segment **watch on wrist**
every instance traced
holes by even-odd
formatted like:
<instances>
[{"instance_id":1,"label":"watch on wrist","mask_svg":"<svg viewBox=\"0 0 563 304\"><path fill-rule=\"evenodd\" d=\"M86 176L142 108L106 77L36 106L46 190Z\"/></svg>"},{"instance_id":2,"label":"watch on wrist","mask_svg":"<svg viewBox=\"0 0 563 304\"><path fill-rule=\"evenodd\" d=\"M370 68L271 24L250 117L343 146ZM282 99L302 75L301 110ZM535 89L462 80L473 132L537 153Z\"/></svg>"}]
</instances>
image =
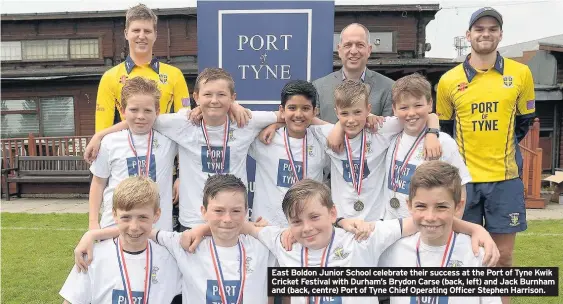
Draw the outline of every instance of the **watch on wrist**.
<instances>
[{"instance_id":1,"label":"watch on wrist","mask_svg":"<svg viewBox=\"0 0 563 304\"><path fill-rule=\"evenodd\" d=\"M440 130L435 128L428 128L426 133L435 134L439 139L439 136Z\"/></svg>"},{"instance_id":2,"label":"watch on wrist","mask_svg":"<svg viewBox=\"0 0 563 304\"><path fill-rule=\"evenodd\" d=\"M334 224L334 226L338 228L342 228L339 224L340 221L344 219L344 217L339 217L341 218L337 218Z\"/></svg>"}]
</instances>

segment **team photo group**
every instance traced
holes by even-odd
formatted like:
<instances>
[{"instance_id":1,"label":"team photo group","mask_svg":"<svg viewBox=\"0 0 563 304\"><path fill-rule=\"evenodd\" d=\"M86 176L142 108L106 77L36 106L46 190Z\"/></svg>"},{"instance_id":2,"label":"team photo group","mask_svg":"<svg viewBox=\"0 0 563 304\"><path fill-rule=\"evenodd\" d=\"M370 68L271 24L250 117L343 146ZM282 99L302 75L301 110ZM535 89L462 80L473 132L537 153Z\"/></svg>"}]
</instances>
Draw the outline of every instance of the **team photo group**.
<instances>
[{"instance_id":1,"label":"team photo group","mask_svg":"<svg viewBox=\"0 0 563 304\"><path fill-rule=\"evenodd\" d=\"M366 67L372 50L369 29L358 23L349 24L341 31L337 51L343 68L315 80L289 79L280 91L277 111L252 111L237 103L237 83L229 70L212 66L200 70L191 97L182 71L153 57L153 46L157 37L157 15L142 3L127 10L124 34L130 50L127 59L105 72L99 84L96 106L96 132L84 152L93 175L89 195L89 228L75 249L75 263L59 293L65 303L204 303L208 304L323 303L509 303L509 297L376 297L371 295L319 297L268 297L268 267L511 267L516 234L527 229L523 182L521 177L522 158L517 143L524 138L535 113L534 83L528 66L501 56L496 49L503 36L503 16L493 8L479 8L468 21L466 35L472 51L463 62L444 74L435 88L422 74L410 74L395 81ZM249 207L248 156L256 163L252 203Z\"/></svg>"}]
</instances>

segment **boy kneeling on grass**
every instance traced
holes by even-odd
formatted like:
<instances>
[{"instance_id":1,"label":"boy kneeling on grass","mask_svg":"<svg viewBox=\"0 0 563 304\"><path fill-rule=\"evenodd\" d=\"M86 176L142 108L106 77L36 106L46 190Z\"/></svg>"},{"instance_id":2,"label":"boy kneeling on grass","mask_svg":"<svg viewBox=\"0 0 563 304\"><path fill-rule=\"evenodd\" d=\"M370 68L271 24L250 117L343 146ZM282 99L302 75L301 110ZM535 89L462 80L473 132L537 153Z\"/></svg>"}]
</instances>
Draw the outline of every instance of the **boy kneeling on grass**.
<instances>
[{"instance_id":1,"label":"boy kneeling on grass","mask_svg":"<svg viewBox=\"0 0 563 304\"><path fill-rule=\"evenodd\" d=\"M59 293L64 299L64 303L80 304L85 303L170 303L176 294L180 293L181 276L173 256L163 247L149 240L149 236L161 213L158 186L147 177L128 177L117 185L113 194L113 218L117 226L107 229L118 232L117 237L94 244L93 250L89 255L95 255L96 259L87 267L88 272L81 273L79 268L73 268Z\"/></svg>"}]
</instances>

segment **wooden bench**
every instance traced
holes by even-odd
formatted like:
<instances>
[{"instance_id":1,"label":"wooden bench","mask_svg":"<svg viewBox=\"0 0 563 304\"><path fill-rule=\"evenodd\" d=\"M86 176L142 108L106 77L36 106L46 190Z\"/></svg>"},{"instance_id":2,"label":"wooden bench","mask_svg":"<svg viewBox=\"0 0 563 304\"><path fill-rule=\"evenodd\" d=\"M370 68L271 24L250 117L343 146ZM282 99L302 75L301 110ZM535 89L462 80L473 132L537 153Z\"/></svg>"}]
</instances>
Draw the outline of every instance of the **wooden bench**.
<instances>
[{"instance_id":1,"label":"wooden bench","mask_svg":"<svg viewBox=\"0 0 563 304\"><path fill-rule=\"evenodd\" d=\"M6 198L9 202L11 195L9 189L9 183L16 183L16 196L21 197L20 187L17 185L23 183L90 183L91 179L91 173L89 170L89 164L80 156L17 156L14 163L15 167L2 169L2 173L4 180L4 185L6 192ZM13 176L8 176L11 171L15 172Z\"/></svg>"}]
</instances>

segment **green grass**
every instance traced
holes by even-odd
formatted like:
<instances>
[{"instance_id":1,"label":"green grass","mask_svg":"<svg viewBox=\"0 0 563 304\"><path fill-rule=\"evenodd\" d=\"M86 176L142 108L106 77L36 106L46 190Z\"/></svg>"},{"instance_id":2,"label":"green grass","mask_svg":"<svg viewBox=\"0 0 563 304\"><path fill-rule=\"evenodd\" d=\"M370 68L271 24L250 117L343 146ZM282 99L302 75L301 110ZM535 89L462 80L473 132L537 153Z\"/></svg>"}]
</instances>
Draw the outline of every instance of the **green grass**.
<instances>
[{"instance_id":1,"label":"green grass","mask_svg":"<svg viewBox=\"0 0 563 304\"><path fill-rule=\"evenodd\" d=\"M2 290L0 302L7 304L34 303L61 303L62 300L58 294L73 264L73 249L87 227L87 214L24 214L2 213L1 218L2 229L1 234L1 284ZM556 304L563 303L563 242L559 236L542 236L536 234L563 233L563 220L531 221L528 230L517 238L515 253L515 266L550 266L560 267L559 280L559 298L549 297L514 297L512 303L519 304ZM28 230L10 229L10 227L28 227L38 230ZM70 230L49 230L54 228Z\"/></svg>"}]
</instances>

